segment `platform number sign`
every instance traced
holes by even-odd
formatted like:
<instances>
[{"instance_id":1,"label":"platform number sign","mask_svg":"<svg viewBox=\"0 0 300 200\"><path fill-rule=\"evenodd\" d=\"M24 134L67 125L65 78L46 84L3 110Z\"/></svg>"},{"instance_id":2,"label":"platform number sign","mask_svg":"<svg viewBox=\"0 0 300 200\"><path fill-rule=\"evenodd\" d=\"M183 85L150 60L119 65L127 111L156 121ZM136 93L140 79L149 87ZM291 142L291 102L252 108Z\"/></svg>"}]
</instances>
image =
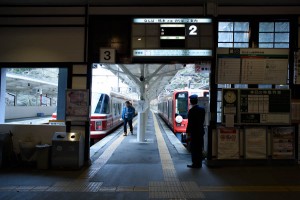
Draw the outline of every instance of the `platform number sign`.
<instances>
[{"instance_id":1,"label":"platform number sign","mask_svg":"<svg viewBox=\"0 0 300 200\"><path fill-rule=\"evenodd\" d=\"M103 63L115 63L115 49L109 48L100 48L100 62Z\"/></svg>"}]
</instances>

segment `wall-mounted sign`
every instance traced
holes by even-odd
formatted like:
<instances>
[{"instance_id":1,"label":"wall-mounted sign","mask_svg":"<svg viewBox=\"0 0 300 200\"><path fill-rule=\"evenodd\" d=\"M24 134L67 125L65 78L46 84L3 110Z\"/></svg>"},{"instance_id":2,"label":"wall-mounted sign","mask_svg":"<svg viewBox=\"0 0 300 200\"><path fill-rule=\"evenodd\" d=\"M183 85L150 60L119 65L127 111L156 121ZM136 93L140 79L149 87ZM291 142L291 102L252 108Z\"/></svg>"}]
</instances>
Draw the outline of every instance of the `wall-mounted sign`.
<instances>
[{"instance_id":1,"label":"wall-mounted sign","mask_svg":"<svg viewBox=\"0 0 300 200\"><path fill-rule=\"evenodd\" d=\"M213 42L213 31L212 20L209 18L134 18L132 22L132 57L165 57L204 56L212 57Z\"/></svg>"},{"instance_id":2,"label":"wall-mounted sign","mask_svg":"<svg viewBox=\"0 0 300 200\"><path fill-rule=\"evenodd\" d=\"M186 57L193 56L212 56L212 51L210 50L198 50L194 49L189 50L179 49L158 50L159 49L146 49L148 50L136 49L138 50L133 50L133 55L139 57L151 57L156 56L154 57L165 56L180 56L178 57L184 56L188 56Z\"/></svg>"},{"instance_id":3,"label":"wall-mounted sign","mask_svg":"<svg viewBox=\"0 0 300 200\"><path fill-rule=\"evenodd\" d=\"M239 84L237 83L246 84L287 84L288 74L288 63L289 49L229 49L221 48L217 50L217 58L218 62L217 69L217 83L222 84Z\"/></svg>"},{"instance_id":4,"label":"wall-mounted sign","mask_svg":"<svg viewBox=\"0 0 300 200\"><path fill-rule=\"evenodd\" d=\"M222 122L228 127L233 126L233 124L262 124L266 125L281 124L291 124L291 97L290 90L286 89L223 89L222 93L223 95L222 105L223 107L223 113Z\"/></svg>"},{"instance_id":5,"label":"wall-mounted sign","mask_svg":"<svg viewBox=\"0 0 300 200\"><path fill-rule=\"evenodd\" d=\"M100 62L103 63L115 63L116 61L115 62L116 58L116 50L112 48L100 48Z\"/></svg>"}]
</instances>

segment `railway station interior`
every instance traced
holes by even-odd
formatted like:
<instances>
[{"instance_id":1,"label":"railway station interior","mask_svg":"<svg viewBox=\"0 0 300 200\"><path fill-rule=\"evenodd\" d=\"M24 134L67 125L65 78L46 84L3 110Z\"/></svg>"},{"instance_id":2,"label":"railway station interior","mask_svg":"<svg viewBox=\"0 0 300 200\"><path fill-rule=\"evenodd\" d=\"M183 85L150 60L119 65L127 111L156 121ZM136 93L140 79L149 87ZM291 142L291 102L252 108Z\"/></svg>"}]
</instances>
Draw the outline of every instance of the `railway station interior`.
<instances>
[{"instance_id":1,"label":"railway station interior","mask_svg":"<svg viewBox=\"0 0 300 200\"><path fill-rule=\"evenodd\" d=\"M242 1L234 0L159 0L128 1L114 0L32 0L28 1L10 0L0 0L0 199L205 199L209 200L272 199L300 199L300 52L300 0L273 1L263 0ZM192 161L186 133L188 111L191 107L188 97L193 94L198 94L198 104L205 109L203 155L202 168L188 168ZM125 101L130 101L135 109L132 134L129 128L125 137L121 117ZM177 86L169 87L178 73L185 70L186 74L179 75ZM113 82L108 82L107 76L114 77Z\"/></svg>"}]
</instances>

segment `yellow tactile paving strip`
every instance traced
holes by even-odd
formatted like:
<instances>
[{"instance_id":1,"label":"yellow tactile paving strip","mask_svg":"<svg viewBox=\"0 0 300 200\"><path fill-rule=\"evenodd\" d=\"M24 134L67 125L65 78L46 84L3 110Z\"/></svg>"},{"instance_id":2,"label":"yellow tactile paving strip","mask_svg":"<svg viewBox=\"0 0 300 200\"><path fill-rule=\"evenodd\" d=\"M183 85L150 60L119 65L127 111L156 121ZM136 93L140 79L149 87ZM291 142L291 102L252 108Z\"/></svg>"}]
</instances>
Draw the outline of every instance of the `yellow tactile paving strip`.
<instances>
[{"instance_id":1,"label":"yellow tactile paving strip","mask_svg":"<svg viewBox=\"0 0 300 200\"><path fill-rule=\"evenodd\" d=\"M149 198L152 199L162 198L175 199L183 199L192 198L203 199L205 198L204 194L200 190L196 183L192 182L182 182L178 179L176 171L169 151L162 134L157 121L156 116L152 113L153 116L155 132L157 140L159 153L161 161L164 178L164 182L149 182Z\"/></svg>"}]
</instances>

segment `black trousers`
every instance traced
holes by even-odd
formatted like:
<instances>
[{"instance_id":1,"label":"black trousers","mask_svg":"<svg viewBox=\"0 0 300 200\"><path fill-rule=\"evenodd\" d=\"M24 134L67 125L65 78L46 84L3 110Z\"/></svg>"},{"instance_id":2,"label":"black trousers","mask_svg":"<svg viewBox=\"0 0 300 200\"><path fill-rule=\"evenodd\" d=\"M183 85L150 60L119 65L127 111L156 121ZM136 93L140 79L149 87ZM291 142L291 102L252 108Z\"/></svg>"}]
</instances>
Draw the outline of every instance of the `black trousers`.
<instances>
[{"instance_id":1,"label":"black trousers","mask_svg":"<svg viewBox=\"0 0 300 200\"><path fill-rule=\"evenodd\" d=\"M127 133L127 123L128 123L130 130L131 133L133 131L132 120L133 119L129 119L125 118L124 121L124 125L123 123L124 129L124 133Z\"/></svg>"},{"instance_id":2,"label":"black trousers","mask_svg":"<svg viewBox=\"0 0 300 200\"><path fill-rule=\"evenodd\" d=\"M199 137L201 138L197 138L197 141L193 141L193 138L190 144L190 148L192 160L192 164L196 166L202 166L203 148L203 137Z\"/></svg>"}]
</instances>

